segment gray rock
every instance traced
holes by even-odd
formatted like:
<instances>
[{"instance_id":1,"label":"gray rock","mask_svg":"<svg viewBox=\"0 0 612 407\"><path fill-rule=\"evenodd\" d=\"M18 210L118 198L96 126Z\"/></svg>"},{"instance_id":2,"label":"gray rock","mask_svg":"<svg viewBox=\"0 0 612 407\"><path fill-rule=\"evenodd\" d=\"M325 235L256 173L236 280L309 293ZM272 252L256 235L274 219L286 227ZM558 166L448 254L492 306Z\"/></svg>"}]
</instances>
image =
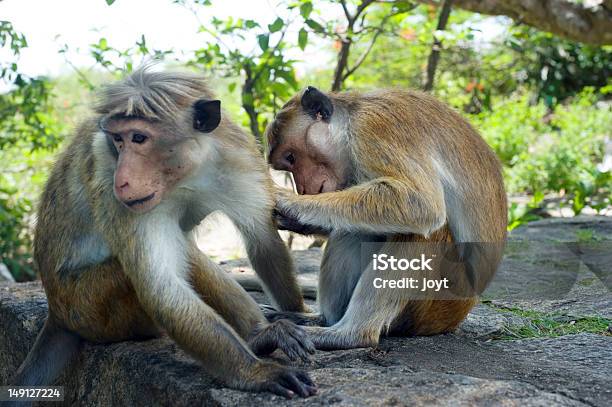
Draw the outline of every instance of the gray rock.
<instances>
[{"instance_id":1,"label":"gray rock","mask_svg":"<svg viewBox=\"0 0 612 407\"><path fill-rule=\"evenodd\" d=\"M375 367L342 369L338 368L324 368L313 371L312 377L321 384L319 393L312 398L295 400L289 402L263 394L251 395L228 389L213 390L213 397L219 404L227 406L248 405L266 406L291 405L326 406L330 405L345 406L425 406L436 405L440 406L483 405L491 406L499 405L544 406L584 406L588 405L576 400L557 394L542 391L535 386L516 381L489 380L456 374L448 374L423 371L415 373L401 366L394 366L390 368L379 368Z\"/></svg>"},{"instance_id":2,"label":"gray rock","mask_svg":"<svg viewBox=\"0 0 612 407\"><path fill-rule=\"evenodd\" d=\"M497 338L518 327L524 326L527 322L526 318L521 317L510 313L503 313L493 309L489 306L483 304L479 304L474 307L456 332L459 335L470 336L480 339Z\"/></svg>"},{"instance_id":3,"label":"gray rock","mask_svg":"<svg viewBox=\"0 0 612 407\"><path fill-rule=\"evenodd\" d=\"M520 298L491 299L494 306L477 305L455 334L409 338L386 338L375 348L316 353L310 363L300 365L309 371L319 386L319 394L308 399L286 400L270 394L254 394L228 389L213 380L196 361L181 350L169 338L104 345L86 344L77 360L58 382L66 388L65 405L93 406L104 405L165 406L232 405L325 405L336 404L344 406L415 405L447 405L604 406L612 405L610 370L612 363L612 336L585 334L508 341L494 340L508 330L523 326L530 321L511 313L497 311L496 306L516 307L565 315L589 315L605 317L610 313L609 292L601 279L583 264L575 283L561 298L546 299ZM27 354L46 315L47 304L39 282L22 284L0 283L0 384L5 384ZM525 273L555 272L560 259L547 253L553 235L571 242L577 230L594 230L602 243L612 236L612 221L596 219L586 219L538 222L513 232L510 240L518 242L528 235L530 244L524 252L509 253L504 262L501 276L511 287L520 287ZM321 255L320 249L295 252L301 277L314 279ZM224 264L225 269L248 268L248 261L237 261ZM612 253L603 253L598 260L602 266ZM267 302L262 293L251 293L260 302ZM283 363L288 363L278 351L273 357ZM541 281L553 281L544 276Z\"/></svg>"},{"instance_id":4,"label":"gray rock","mask_svg":"<svg viewBox=\"0 0 612 407\"><path fill-rule=\"evenodd\" d=\"M497 274L483 295L495 305L525 309L549 313L558 313L575 317L597 317L612 318L612 217L588 217L582 216L568 219L552 218L535 222L512 231L504 259Z\"/></svg>"}]
</instances>

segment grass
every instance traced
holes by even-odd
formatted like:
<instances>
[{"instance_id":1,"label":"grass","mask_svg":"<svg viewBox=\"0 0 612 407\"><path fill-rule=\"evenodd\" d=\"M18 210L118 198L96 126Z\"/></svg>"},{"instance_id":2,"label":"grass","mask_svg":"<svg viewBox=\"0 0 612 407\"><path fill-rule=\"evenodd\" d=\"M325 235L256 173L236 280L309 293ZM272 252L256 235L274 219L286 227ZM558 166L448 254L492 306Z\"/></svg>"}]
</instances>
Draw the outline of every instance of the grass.
<instances>
[{"instance_id":1,"label":"grass","mask_svg":"<svg viewBox=\"0 0 612 407\"><path fill-rule=\"evenodd\" d=\"M535 311L496 306L490 303L485 304L490 306L501 312L511 313L525 319L525 324L520 326L514 326L507 327L505 332L499 335L496 339L505 340L509 340L544 337L557 337L567 335L583 333L591 333L609 336L612 336L610 329L612 325L612 320L600 317L582 317L578 318L565 315L544 313Z\"/></svg>"},{"instance_id":2,"label":"grass","mask_svg":"<svg viewBox=\"0 0 612 407\"><path fill-rule=\"evenodd\" d=\"M596 232L591 229L584 229L576 231L576 236L578 240L578 242L582 243L597 242L603 240L601 236L597 235Z\"/></svg>"}]
</instances>

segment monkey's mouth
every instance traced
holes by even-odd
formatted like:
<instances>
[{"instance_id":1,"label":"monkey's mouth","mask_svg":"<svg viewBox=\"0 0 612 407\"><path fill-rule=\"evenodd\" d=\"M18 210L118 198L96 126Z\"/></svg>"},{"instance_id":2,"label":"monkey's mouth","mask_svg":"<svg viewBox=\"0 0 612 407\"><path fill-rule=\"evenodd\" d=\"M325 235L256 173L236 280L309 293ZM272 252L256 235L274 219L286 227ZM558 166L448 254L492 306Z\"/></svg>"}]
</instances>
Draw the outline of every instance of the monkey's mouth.
<instances>
[{"instance_id":1,"label":"monkey's mouth","mask_svg":"<svg viewBox=\"0 0 612 407\"><path fill-rule=\"evenodd\" d=\"M137 205L142 204L153 199L156 193L154 191L153 193L143 198L127 201L124 202L125 205L129 207L132 207Z\"/></svg>"}]
</instances>

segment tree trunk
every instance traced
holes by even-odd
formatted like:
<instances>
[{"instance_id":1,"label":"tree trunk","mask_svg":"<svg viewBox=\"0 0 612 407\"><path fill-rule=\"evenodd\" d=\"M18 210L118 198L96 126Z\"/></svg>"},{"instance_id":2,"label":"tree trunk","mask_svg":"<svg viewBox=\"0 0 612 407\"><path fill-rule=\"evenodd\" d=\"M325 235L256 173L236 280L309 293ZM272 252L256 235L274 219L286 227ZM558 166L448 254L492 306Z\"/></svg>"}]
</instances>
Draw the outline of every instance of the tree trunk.
<instances>
[{"instance_id":1,"label":"tree trunk","mask_svg":"<svg viewBox=\"0 0 612 407\"><path fill-rule=\"evenodd\" d=\"M597 45L612 44L612 0L603 0L597 7L586 7L580 3L567 0L454 0L454 6L463 9L487 15L503 15L509 17L518 22L527 24L543 31L547 31L570 40ZM416 0L422 3L439 5L441 1L427 0Z\"/></svg>"},{"instance_id":2,"label":"tree trunk","mask_svg":"<svg viewBox=\"0 0 612 407\"><path fill-rule=\"evenodd\" d=\"M343 86L344 76L344 72L346 68L350 51L350 47L352 43L351 39L347 38L341 42L341 48L338 55L338 59L334 74L334 76L331 90L335 92L341 90Z\"/></svg>"},{"instance_id":3,"label":"tree trunk","mask_svg":"<svg viewBox=\"0 0 612 407\"><path fill-rule=\"evenodd\" d=\"M251 132L258 142L258 145L262 146L263 136L260 130L259 126L258 117L258 113L255 108L252 102L247 104L246 100L253 100L252 93L253 86L252 73L249 66L244 67L246 77L243 85L241 93L242 99L242 107L246 112L249 119L249 125ZM250 97L245 97L247 95Z\"/></svg>"},{"instance_id":4,"label":"tree trunk","mask_svg":"<svg viewBox=\"0 0 612 407\"><path fill-rule=\"evenodd\" d=\"M428 59L427 69L426 71L427 75L426 82L423 88L426 91L432 91L437 67L439 59L442 43L440 39L436 38L434 33L434 41L431 52ZM444 0L438 21L436 31L441 31L445 30L450 14L453 0Z\"/></svg>"}]
</instances>

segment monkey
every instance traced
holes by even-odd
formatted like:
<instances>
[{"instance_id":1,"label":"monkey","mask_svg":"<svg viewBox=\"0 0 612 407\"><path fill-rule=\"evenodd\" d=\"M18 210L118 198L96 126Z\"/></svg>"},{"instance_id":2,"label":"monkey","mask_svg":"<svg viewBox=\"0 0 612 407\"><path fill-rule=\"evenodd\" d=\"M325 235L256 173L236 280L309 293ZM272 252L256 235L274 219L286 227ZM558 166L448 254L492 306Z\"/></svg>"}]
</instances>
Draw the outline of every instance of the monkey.
<instances>
[{"instance_id":1,"label":"monkey","mask_svg":"<svg viewBox=\"0 0 612 407\"><path fill-rule=\"evenodd\" d=\"M430 95L414 91L396 89L378 90L362 94L354 92L326 93L309 86L288 101L267 127L268 160L274 169L292 172L298 195L278 190L275 210L279 228L299 233L328 235L328 239L322 259L317 287L317 297L320 313L265 312L270 320L283 317L305 325L317 349L341 349L376 346L383 335L432 335L453 331L475 304L500 263L507 235L507 202L499 160L477 131L456 112ZM376 278L383 275L373 269L373 254L384 253L405 259L415 258L430 248L441 256L433 262L439 267L429 277L448 278L454 288L438 294L417 294L412 290L376 289ZM396 279L404 276L400 270L383 274Z\"/></svg>"},{"instance_id":2,"label":"monkey","mask_svg":"<svg viewBox=\"0 0 612 407\"><path fill-rule=\"evenodd\" d=\"M179 72L156 72L146 66L103 88L92 115L84 121L54 166L40 201L34 240L34 256L48 300L48 317L35 343L13 382L22 385L49 385L76 354L83 339L97 344L167 335L202 364L207 372L231 388L253 391L267 391L287 397L313 395L317 388L306 371L259 358L279 348L291 359L306 359L315 349L302 328L288 321L268 323L252 297L195 246L194 229L210 212L221 210L234 222L244 238L251 263L263 282L274 306L286 311L305 311L288 249L278 234L271 214L274 204L272 184L267 165L254 140L228 118L201 75Z\"/></svg>"}]
</instances>

